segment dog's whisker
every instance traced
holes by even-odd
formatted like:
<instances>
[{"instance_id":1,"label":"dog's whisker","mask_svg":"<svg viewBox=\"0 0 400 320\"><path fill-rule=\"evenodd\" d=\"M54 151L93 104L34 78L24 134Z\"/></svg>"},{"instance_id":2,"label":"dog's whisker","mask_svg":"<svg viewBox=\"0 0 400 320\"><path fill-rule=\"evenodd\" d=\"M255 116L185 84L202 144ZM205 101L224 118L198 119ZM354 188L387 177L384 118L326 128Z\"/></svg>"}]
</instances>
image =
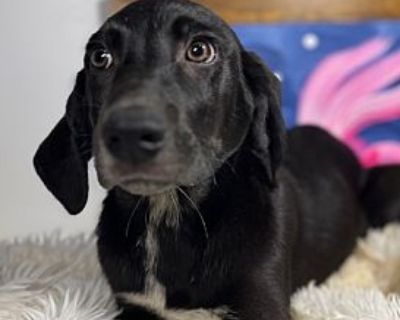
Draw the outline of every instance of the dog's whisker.
<instances>
[{"instance_id":1,"label":"dog's whisker","mask_svg":"<svg viewBox=\"0 0 400 320\"><path fill-rule=\"evenodd\" d=\"M84 141L86 142L81 142L78 146L78 147L81 151L90 150L92 149L92 143L90 142Z\"/></svg>"},{"instance_id":2,"label":"dog's whisker","mask_svg":"<svg viewBox=\"0 0 400 320\"><path fill-rule=\"evenodd\" d=\"M140 197L137 202L133 210L132 210L128 220L125 232L125 237L128 238L129 236L129 232L131 224L131 223L136 212L143 199L143 197Z\"/></svg>"},{"instance_id":3,"label":"dog's whisker","mask_svg":"<svg viewBox=\"0 0 400 320\"><path fill-rule=\"evenodd\" d=\"M83 142L81 145L82 148L86 148L91 147L92 143L91 145L91 142Z\"/></svg>"},{"instance_id":4,"label":"dog's whisker","mask_svg":"<svg viewBox=\"0 0 400 320\"><path fill-rule=\"evenodd\" d=\"M176 217L176 221L175 225L179 225L180 217L179 208L179 204L178 200L176 196L176 193L171 193L170 196L170 198L172 202L175 207L175 209L177 212Z\"/></svg>"},{"instance_id":5,"label":"dog's whisker","mask_svg":"<svg viewBox=\"0 0 400 320\"><path fill-rule=\"evenodd\" d=\"M214 185L218 187L219 186L218 183L216 176L216 174L213 174L212 178Z\"/></svg>"},{"instance_id":6,"label":"dog's whisker","mask_svg":"<svg viewBox=\"0 0 400 320\"><path fill-rule=\"evenodd\" d=\"M226 164L228 168L232 171L233 174L237 176L238 174L235 168L229 161L229 159L223 160L216 157L215 158L219 163L223 165Z\"/></svg>"},{"instance_id":7,"label":"dog's whisker","mask_svg":"<svg viewBox=\"0 0 400 320\"><path fill-rule=\"evenodd\" d=\"M238 175L237 171L236 170L231 163L230 164L228 160L224 162L226 163L226 165L230 168L233 174Z\"/></svg>"},{"instance_id":8,"label":"dog's whisker","mask_svg":"<svg viewBox=\"0 0 400 320\"><path fill-rule=\"evenodd\" d=\"M213 165L212 162L213 161L207 161L205 164L206 168L208 172L212 172L210 179L214 185L218 186L218 182L216 176L215 170ZM216 158L215 158L215 159L219 160Z\"/></svg>"},{"instance_id":9,"label":"dog's whisker","mask_svg":"<svg viewBox=\"0 0 400 320\"><path fill-rule=\"evenodd\" d=\"M208 172L213 172L210 178L210 179L214 185L218 186L218 182L216 176L215 170L211 161L208 161L206 164L206 165ZM215 159L217 159L216 157Z\"/></svg>"},{"instance_id":10,"label":"dog's whisker","mask_svg":"<svg viewBox=\"0 0 400 320\"><path fill-rule=\"evenodd\" d=\"M195 203L191 198L181 187L177 186L177 190L187 199L195 211L198 215L201 221L205 235L205 236L208 241L209 237L209 234L207 226L204 218L202 214L199 209Z\"/></svg>"}]
</instances>

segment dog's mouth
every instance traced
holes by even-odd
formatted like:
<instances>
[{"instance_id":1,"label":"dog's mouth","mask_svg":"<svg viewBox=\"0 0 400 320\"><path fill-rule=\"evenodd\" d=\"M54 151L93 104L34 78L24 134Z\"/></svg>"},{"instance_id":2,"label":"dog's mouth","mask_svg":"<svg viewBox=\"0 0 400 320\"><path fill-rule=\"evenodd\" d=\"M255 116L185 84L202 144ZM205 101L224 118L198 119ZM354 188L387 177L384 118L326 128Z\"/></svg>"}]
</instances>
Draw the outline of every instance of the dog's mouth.
<instances>
[{"instance_id":1,"label":"dog's mouth","mask_svg":"<svg viewBox=\"0 0 400 320\"><path fill-rule=\"evenodd\" d=\"M171 179L164 178L155 176L137 175L132 176L124 177L116 184L124 190L132 194L148 196L163 193L174 188L176 186L176 182Z\"/></svg>"},{"instance_id":2,"label":"dog's mouth","mask_svg":"<svg viewBox=\"0 0 400 320\"><path fill-rule=\"evenodd\" d=\"M117 159L101 144L96 146L94 159L96 170L99 182L105 189L110 190L117 187L133 195L148 196L161 194L175 189L178 187L193 186L209 176L205 169L208 169L201 157L194 154L188 151L185 156L178 152L165 151L149 161L141 163L134 163Z\"/></svg>"}]
</instances>

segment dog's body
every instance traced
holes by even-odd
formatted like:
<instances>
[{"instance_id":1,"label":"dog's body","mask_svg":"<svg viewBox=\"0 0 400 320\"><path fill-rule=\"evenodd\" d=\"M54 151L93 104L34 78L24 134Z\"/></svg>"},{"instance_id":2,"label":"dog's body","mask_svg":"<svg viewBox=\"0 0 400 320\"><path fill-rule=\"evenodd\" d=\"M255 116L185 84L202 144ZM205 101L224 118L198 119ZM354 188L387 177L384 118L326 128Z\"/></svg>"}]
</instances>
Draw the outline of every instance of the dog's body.
<instances>
[{"instance_id":1,"label":"dog's body","mask_svg":"<svg viewBox=\"0 0 400 320\"><path fill-rule=\"evenodd\" d=\"M178 226L169 226L162 222L157 228L157 260L156 277L165 290L166 306L172 309L216 309L227 306L242 319L288 319L290 292L313 279L321 281L338 267L351 251L357 238L363 234L365 226L362 212L358 203L357 189L362 179L362 172L350 151L330 136L317 128L308 127L292 130L289 135L290 158L278 174L277 188L272 190L259 180L250 156L240 155L232 161L233 170L230 166L224 166L216 173L215 184L202 187L207 189L196 203L204 218L207 228L208 238L196 212L183 196L179 200L181 218ZM120 190L115 190L107 197L98 230L100 259L114 292L146 293L146 263L147 257L146 238L148 230L147 215L151 209L145 200L136 210L132 218L132 208L136 207L139 197L134 197ZM125 319L134 318L136 310ZM126 230L130 218L130 229Z\"/></svg>"},{"instance_id":2,"label":"dog's body","mask_svg":"<svg viewBox=\"0 0 400 320\"><path fill-rule=\"evenodd\" d=\"M120 319L242 319L289 319L290 294L298 287L313 279L319 282L338 267L351 251L357 238L365 232L366 223L359 199L366 175L349 149L321 129L310 127L293 129L286 135L279 108L279 87L275 78L256 57L244 50L229 27L206 9L186 1L147 0L134 3L110 19L89 41L84 69L79 73L75 88L69 100L66 114L40 148L35 158L35 167L47 186L72 214L83 210L87 196L87 162L93 154L100 182L110 190L97 228L99 256L106 276L123 309Z\"/></svg>"}]
</instances>

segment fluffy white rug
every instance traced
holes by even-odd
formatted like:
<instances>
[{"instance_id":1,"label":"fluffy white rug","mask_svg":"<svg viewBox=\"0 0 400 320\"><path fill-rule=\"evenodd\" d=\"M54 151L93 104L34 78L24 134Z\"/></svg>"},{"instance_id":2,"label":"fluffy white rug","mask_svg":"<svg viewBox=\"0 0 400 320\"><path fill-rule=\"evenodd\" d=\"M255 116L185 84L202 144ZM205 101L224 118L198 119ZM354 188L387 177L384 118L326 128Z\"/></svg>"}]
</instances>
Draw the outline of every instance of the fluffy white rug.
<instances>
[{"instance_id":1,"label":"fluffy white rug","mask_svg":"<svg viewBox=\"0 0 400 320\"><path fill-rule=\"evenodd\" d=\"M0 243L0 320L111 320L117 313L110 290L101 274L97 260L94 239L82 236L65 239L56 234L47 237ZM294 320L365 320L400 320L400 225L391 225L382 230L371 231L365 240L361 240L356 250L339 271L320 287L311 284L294 295L292 301L292 311Z\"/></svg>"}]
</instances>

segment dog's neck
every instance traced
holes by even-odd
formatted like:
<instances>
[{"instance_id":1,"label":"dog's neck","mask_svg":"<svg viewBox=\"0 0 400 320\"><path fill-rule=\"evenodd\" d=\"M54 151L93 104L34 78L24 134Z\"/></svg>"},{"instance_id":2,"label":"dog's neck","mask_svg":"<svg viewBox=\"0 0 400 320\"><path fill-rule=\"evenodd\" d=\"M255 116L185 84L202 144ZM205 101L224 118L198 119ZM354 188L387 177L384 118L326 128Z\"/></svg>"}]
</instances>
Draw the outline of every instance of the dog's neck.
<instances>
[{"instance_id":1,"label":"dog's neck","mask_svg":"<svg viewBox=\"0 0 400 320\"><path fill-rule=\"evenodd\" d=\"M140 216L146 216L146 224L157 227L162 226L172 229L178 230L181 223L184 219L189 219L203 228L206 235L210 216L208 210L209 206L214 207L214 205L210 204L210 199L218 199L218 201L211 201L218 205L222 203L226 206L234 205L236 197L240 196L238 189L251 187L256 193L261 192L265 192L269 186L260 178L258 161L247 151L239 150L222 164L216 171L213 177L205 180L195 186L188 187L182 186L178 186L163 193L150 196L144 196L132 195L118 188L112 190L105 204L109 201L115 203L118 208L126 215L126 235L130 234L130 229L134 227L134 223L137 212L141 212Z\"/></svg>"},{"instance_id":2,"label":"dog's neck","mask_svg":"<svg viewBox=\"0 0 400 320\"><path fill-rule=\"evenodd\" d=\"M205 180L195 186L191 187L178 186L163 193L158 194L146 197L138 197L139 201L147 202L148 206L147 210L148 214L148 225L156 226L157 228L162 224L170 228L179 228L181 219L185 219L188 214L198 216L198 222L202 224L204 229L207 229L205 218L200 209L203 200L210 197L211 193L224 193L227 199L229 196L229 189L234 184L241 184L244 188L249 180L251 180L256 183L261 183L259 188L264 188L268 186L262 182L257 172L258 160L254 163L253 156L246 151L240 150L232 156L218 169L213 177Z\"/></svg>"},{"instance_id":3,"label":"dog's neck","mask_svg":"<svg viewBox=\"0 0 400 320\"><path fill-rule=\"evenodd\" d=\"M225 203L225 207L231 205L235 202L235 198L238 197L237 190L251 186L258 192L269 187L261 180L257 171L257 166L247 152L238 152L228 159L225 162L216 172L214 176L200 183L193 187L177 187L164 193L148 197L148 220L152 225L157 227L161 225L178 230L182 221L189 218L203 230L205 241L209 236L208 231L209 227L212 227L210 219L214 220L210 215L216 214L208 212L210 198L218 197L221 201L215 201L218 203Z\"/></svg>"},{"instance_id":4,"label":"dog's neck","mask_svg":"<svg viewBox=\"0 0 400 320\"><path fill-rule=\"evenodd\" d=\"M163 220L168 227L178 227L181 213L181 209L179 197L177 189L173 189L164 193L148 197L149 207L149 211L148 224L154 226L158 226Z\"/></svg>"}]
</instances>

